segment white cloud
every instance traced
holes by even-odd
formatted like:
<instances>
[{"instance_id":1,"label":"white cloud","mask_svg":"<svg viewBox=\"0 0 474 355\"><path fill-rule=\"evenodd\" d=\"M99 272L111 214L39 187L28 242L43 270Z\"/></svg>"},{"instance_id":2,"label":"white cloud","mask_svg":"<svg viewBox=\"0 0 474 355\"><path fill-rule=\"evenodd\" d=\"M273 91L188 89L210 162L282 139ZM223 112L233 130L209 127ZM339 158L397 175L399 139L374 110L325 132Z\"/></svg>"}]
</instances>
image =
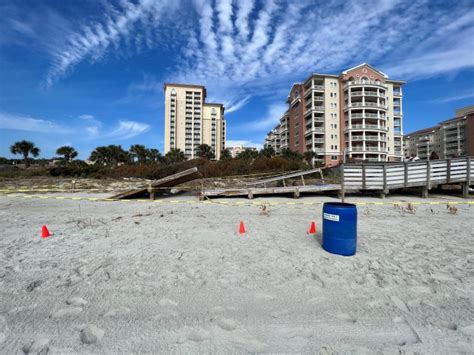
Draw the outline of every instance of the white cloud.
<instances>
[{"instance_id":1,"label":"white cloud","mask_svg":"<svg viewBox=\"0 0 474 355\"><path fill-rule=\"evenodd\" d=\"M251 97L252 96L248 95L237 101L232 101L226 102L224 103L225 109L225 113L231 113L236 111L245 106L249 101Z\"/></svg>"},{"instance_id":2,"label":"white cloud","mask_svg":"<svg viewBox=\"0 0 474 355\"><path fill-rule=\"evenodd\" d=\"M87 114L82 114L84 115L80 115L79 118L83 120L89 120L87 121L95 120L95 117L93 115Z\"/></svg>"},{"instance_id":3,"label":"white cloud","mask_svg":"<svg viewBox=\"0 0 474 355\"><path fill-rule=\"evenodd\" d=\"M68 133L72 131L67 128L61 126L52 121L34 118L28 116L22 115L18 115L6 113L0 113L0 128L4 129L46 133L52 132L63 133Z\"/></svg>"},{"instance_id":4,"label":"white cloud","mask_svg":"<svg viewBox=\"0 0 474 355\"><path fill-rule=\"evenodd\" d=\"M283 103L276 103L269 106L267 113L264 117L255 121L246 123L236 129L241 129L247 131L261 132L265 133L275 127L279 121L283 114L287 110L287 106Z\"/></svg>"},{"instance_id":5,"label":"white cloud","mask_svg":"<svg viewBox=\"0 0 474 355\"><path fill-rule=\"evenodd\" d=\"M110 132L107 136L109 138L122 139L126 139L131 138L146 132L150 130L150 125L144 123L133 121L119 121L118 126Z\"/></svg>"},{"instance_id":6,"label":"white cloud","mask_svg":"<svg viewBox=\"0 0 474 355\"><path fill-rule=\"evenodd\" d=\"M153 48L159 43L169 38L159 36L154 30L160 26L164 14L169 18L178 5L180 1L152 0L141 0L136 3L128 0L121 0L119 8L115 8L108 4L103 18L92 22L84 26L79 30L67 36L65 45L59 46L53 50L53 60L46 79L46 86L50 86L56 81L67 74L76 65L86 59L96 61L102 58L107 50L112 47L117 49L122 45L121 40L126 47L120 53L126 52L131 53L135 51L139 53L144 47Z\"/></svg>"},{"instance_id":7,"label":"white cloud","mask_svg":"<svg viewBox=\"0 0 474 355\"><path fill-rule=\"evenodd\" d=\"M430 102L437 103L445 103L450 102L457 101L474 98L474 92L469 93L461 94L445 97L441 97L430 101Z\"/></svg>"}]
</instances>

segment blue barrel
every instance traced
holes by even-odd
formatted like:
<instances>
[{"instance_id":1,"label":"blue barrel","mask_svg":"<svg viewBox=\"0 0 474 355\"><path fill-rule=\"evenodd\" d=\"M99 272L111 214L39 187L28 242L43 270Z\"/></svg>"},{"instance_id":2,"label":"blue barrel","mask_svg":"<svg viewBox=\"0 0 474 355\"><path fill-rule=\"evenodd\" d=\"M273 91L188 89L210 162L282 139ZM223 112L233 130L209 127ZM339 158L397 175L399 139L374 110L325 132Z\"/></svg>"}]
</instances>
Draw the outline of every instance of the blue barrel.
<instances>
[{"instance_id":1,"label":"blue barrel","mask_svg":"<svg viewBox=\"0 0 474 355\"><path fill-rule=\"evenodd\" d=\"M330 202L323 205L323 249L331 253L346 256L351 256L356 253L357 239L357 209L354 204Z\"/></svg>"}]
</instances>

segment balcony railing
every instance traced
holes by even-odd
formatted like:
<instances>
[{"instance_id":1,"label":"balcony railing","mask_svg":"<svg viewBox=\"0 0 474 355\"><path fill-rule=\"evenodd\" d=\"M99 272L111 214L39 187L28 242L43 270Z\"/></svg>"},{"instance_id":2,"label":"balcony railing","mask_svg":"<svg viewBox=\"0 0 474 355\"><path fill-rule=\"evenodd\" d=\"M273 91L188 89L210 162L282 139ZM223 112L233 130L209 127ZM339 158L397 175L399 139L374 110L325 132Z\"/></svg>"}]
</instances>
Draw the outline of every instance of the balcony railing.
<instances>
[{"instance_id":1,"label":"balcony railing","mask_svg":"<svg viewBox=\"0 0 474 355\"><path fill-rule=\"evenodd\" d=\"M313 85L309 87L310 88L305 89L304 93L305 97L307 93L313 90L318 91L324 91L324 85Z\"/></svg>"},{"instance_id":2,"label":"balcony railing","mask_svg":"<svg viewBox=\"0 0 474 355\"><path fill-rule=\"evenodd\" d=\"M352 113L351 116L351 118L355 119L356 118L374 118L383 119L387 118L383 115L380 115L380 116L376 114L367 113L363 114L359 113Z\"/></svg>"},{"instance_id":3,"label":"balcony railing","mask_svg":"<svg viewBox=\"0 0 474 355\"><path fill-rule=\"evenodd\" d=\"M370 102L364 102L366 103L360 102L353 102L355 103L347 104L345 108L346 109L354 107L374 107L382 109L387 110L387 106L383 104L381 104Z\"/></svg>"},{"instance_id":4,"label":"balcony railing","mask_svg":"<svg viewBox=\"0 0 474 355\"><path fill-rule=\"evenodd\" d=\"M362 129L371 130L377 130L388 131L388 128L384 126L381 126L369 124L362 125L364 124L354 124L347 127L346 130Z\"/></svg>"},{"instance_id":5,"label":"balcony railing","mask_svg":"<svg viewBox=\"0 0 474 355\"><path fill-rule=\"evenodd\" d=\"M350 86L358 86L362 85L373 86L377 86L385 88L387 88L387 85L377 81L363 80L358 80L354 81L351 81L347 82L344 86L344 88L346 88Z\"/></svg>"},{"instance_id":6,"label":"balcony railing","mask_svg":"<svg viewBox=\"0 0 474 355\"><path fill-rule=\"evenodd\" d=\"M358 96L368 96L384 98L387 96L385 94L374 92L368 91L362 92L364 91L352 91L351 93L351 97Z\"/></svg>"}]
</instances>

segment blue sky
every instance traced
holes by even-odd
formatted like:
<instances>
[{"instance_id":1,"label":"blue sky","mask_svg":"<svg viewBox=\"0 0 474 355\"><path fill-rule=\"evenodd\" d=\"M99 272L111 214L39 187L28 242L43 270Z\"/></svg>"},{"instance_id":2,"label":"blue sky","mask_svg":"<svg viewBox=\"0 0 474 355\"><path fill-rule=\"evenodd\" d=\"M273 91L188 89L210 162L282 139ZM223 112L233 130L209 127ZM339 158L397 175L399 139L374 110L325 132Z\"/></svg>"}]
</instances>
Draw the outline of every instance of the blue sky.
<instances>
[{"instance_id":1,"label":"blue sky","mask_svg":"<svg viewBox=\"0 0 474 355\"><path fill-rule=\"evenodd\" d=\"M285 99L293 83L303 80L312 72L336 73L365 61L388 74L390 78L408 81L404 91L405 134L454 116L454 109L474 103L474 3L470 0L415 1L393 0L280 1L228 0L216 1L192 0L51 1L1 0L0 5L0 155L10 157L9 147L15 140L30 139L40 147L42 157L51 157L60 145L73 145L80 153L79 158L86 159L93 148L100 145L119 144L126 148L135 142L163 150L163 81L188 82L206 85L209 101L222 102L226 107L228 145L239 143L261 146L266 132L274 126L285 109Z\"/></svg>"}]
</instances>

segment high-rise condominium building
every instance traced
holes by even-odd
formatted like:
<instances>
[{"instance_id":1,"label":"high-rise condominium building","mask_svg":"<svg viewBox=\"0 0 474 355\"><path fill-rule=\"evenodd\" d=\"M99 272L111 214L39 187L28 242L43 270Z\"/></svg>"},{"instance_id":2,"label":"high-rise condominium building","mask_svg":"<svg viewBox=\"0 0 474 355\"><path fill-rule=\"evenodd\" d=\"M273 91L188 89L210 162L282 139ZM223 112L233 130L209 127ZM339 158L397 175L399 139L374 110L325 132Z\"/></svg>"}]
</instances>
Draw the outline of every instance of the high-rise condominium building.
<instances>
[{"instance_id":1,"label":"high-rise condominium building","mask_svg":"<svg viewBox=\"0 0 474 355\"><path fill-rule=\"evenodd\" d=\"M406 81L390 80L387 75L365 63L344 71L338 75L313 73L302 83L293 84L287 99L288 109L281 118L279 124L267 135L265 146L273 146L277 152L288 149L302 153L309 151L315 152L315 161L328 166L336 165L345 159L352 160L377 161L402 160L404 156L403 147L403 122L402 87ZM274 141L277 134L279 139L278 144Z\"/></svg>"},{"instance_id":2,"label":"high-rise condominium building","mask_svg":"<svg viewBox=\"0 0 474 355\"><path fill-rule=\"evenodd\" d=\"M164 83L165 101L165 145L164 150L165 154L173 148L179 149L185 153L186 158L191 159L197 157L199 144L207 144L212 148L216 159L220 159L220 153L225 148L226 134L226 127L224 115L224 107L222 104L205 102L206 94L206 87L199 85Z\"/></svg>"},{"instance_id":3,"label":"high-rise condominium building","mask_svg":"<svg viewBox=\"0 0 474 355\"><path fill-rule=\"evenodd\" d=\"M442 159L451 158L459 156L474 156L474 105L456 110L456 117L441 122L436 126L420 130L404 136L405 151L406 157L417 157L421 159Z\"/></svg>"}]
</instances>

